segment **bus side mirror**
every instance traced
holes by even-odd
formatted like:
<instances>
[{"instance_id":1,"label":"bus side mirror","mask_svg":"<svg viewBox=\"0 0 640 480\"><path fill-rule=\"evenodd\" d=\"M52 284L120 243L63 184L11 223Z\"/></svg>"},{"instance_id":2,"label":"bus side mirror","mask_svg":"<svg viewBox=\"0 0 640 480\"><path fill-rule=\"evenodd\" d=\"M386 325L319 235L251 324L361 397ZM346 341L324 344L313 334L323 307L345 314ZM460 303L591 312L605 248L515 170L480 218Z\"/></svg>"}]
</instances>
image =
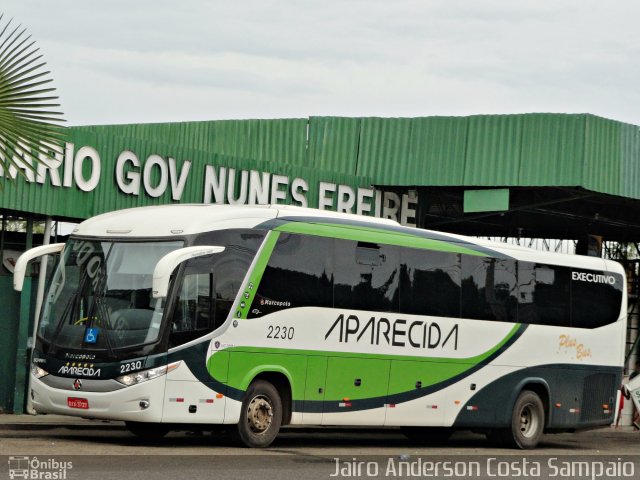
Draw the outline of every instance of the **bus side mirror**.
<instances>
[{"instance_id":1,"label":"bus side mirror","mask_svg":"<svg viewBox=\"0 0 640 480\"><path fill-rule=\"evenodd\" d=\"M170 278L171 274L178 265L192 258L220 253L224 251L226 247L216 246L194 246L180 249L170 252L159 260L154 269L152 282L152 294L153 298L162 298L167 296Z\"/></svg>"},{"instance_id":2,"label":"bus side mirror","mask_svg":"<svg viewBox=\"0 0 640 480\"><path fill-rule=\"evenodd\" d=\"M13 282L14 290L18 291L22 291L27 265L32 260L39 257L50 254L59 253L63 248L65 244L63 243L53 244L45 245L33 248L23 253L18 259L14 267Z\"/></svg>"}]
</instances>

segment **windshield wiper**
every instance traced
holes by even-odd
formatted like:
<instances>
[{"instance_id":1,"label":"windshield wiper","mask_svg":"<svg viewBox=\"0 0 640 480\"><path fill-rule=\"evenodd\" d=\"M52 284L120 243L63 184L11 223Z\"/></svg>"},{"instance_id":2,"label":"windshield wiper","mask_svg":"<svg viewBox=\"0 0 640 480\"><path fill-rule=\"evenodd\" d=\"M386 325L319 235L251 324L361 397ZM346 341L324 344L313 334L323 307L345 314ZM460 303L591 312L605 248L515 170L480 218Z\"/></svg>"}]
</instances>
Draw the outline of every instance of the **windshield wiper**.
<instances>
[{"instance_id":1,"label":"windshield wiper","mask_svg":"<svg viewBox=\"0 0 640 480\"><path fill-rule=\"evenodd\" d=\"M112 349L110 338L110 332L111 328L109 320L109 314L102 300L103 298L106 285L106 268L103 262L100 268L94 288L94 295L93 302L87 316L88 320L88 327L91 328L94 324L94 319L99 319L98 323L103 328L104 332L105 343L108 358L114 358L113 347ZM96 310L99 316L95 318Z\"/></svg>"},{"instance_id":2,"label":"windshield wiper","mask_svg":"<svg viewBox=\"0 0 640 480\"><path fill-rule=\"evenodd\" d=\"M50 353L52 354L56 352L58 348L57 343L56 343L59 336L70 313L76 311L77 302L80 297L81 299L82 291L84 290L87 279L89 277L87 271L85 270L81 278L76 291L70 297L61 315L50 342Z\"/></svg>"}]
</instances>

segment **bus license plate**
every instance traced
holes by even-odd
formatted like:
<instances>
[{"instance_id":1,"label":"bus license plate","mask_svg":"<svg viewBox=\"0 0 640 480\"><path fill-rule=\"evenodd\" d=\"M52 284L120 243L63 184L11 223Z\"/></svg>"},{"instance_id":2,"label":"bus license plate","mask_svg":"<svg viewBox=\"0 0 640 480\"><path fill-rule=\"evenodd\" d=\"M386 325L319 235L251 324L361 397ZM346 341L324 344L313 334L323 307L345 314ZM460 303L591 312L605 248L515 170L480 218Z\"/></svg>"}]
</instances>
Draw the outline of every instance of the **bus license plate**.
<instances>
[{"instance_id":1,"label":"bus license plate","mask_svg":"<svg viewBox=\"0 0 640 480\"><path fill-rule=\"evenodd\" d=\"M88 400L83 398L69 397L68 397L67 401L68 407L72 408L81 409L89 409L89 407Z\"/></svg>"}]
</instances>

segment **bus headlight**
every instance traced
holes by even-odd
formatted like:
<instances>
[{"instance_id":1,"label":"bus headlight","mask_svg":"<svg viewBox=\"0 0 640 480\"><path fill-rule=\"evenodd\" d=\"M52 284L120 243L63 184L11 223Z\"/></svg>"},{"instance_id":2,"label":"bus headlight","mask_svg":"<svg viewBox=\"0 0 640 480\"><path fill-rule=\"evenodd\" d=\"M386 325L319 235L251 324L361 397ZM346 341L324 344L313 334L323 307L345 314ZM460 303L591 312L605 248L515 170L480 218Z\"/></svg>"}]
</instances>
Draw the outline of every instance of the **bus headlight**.
<instances>
[{"instance_id":1,"label":"bus headlight","mask_svg":"<svg viewBox=\"0 0 640 480\"><path fill-rule=\"evenodd\" d=\"M136 372L121 376L116 378L117 381L127 386L138 384L164 375L178 367L181 362L176 362L171 364L142 371Z\"/></svg>"},{"instance_id":2,"label":"bus headlight","mask_svg":"<svg viewBox=\"0 0 640 480\"><path fill-rule=\"evenodd\" d=\"M49 373L43 369L35 365L33 365L31 369L31 373L38 379L43 377L49 375Z\"/></svg>"}]
</instances>

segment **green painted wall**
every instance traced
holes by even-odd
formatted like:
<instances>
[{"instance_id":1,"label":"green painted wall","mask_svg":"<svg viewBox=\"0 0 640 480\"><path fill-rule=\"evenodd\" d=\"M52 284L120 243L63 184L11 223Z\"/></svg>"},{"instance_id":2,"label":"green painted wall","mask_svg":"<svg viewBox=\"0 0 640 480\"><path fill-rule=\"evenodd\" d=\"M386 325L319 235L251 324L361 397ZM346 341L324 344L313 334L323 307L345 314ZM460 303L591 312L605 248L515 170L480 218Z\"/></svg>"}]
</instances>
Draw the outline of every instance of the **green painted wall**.
<instances>
[{"instance_id":1,"label":"green painted wall","mask_svg":"<svg viewBox=\"0 0 640 480\"><path fill-rule=\"evenodd\" d=\"M26 342L19 346L18 341L20 322L21 295L13 290L13 277L0 275L0 412L6 412L21 411L23 405L15 405L14 401L17 387L20 391L18 397L24 397L26 385L23 381L19 382L16 388L16 378L26 375L25 357ZM29 310L28 318L33 319L35 301L35 295L33 289L26 288L27 302ZM32 323L28 323L26 331L31 332ZM30 283L31 279L26 277L25 284Z\"/></svg>"},{"instance_id":2,"label":"green painted wall","mask_svg":"<svg viewBox=\"0 0 640 480\"><path fill-rule=\"evenodd\" d=\"M11 410L13 403L13 395L16 366L16 345L19 317L20 297L13 289L11 276L0 276L0 303L1 307L0 320L0 409L5 412Z\"/></svg>"}]
</instances>

